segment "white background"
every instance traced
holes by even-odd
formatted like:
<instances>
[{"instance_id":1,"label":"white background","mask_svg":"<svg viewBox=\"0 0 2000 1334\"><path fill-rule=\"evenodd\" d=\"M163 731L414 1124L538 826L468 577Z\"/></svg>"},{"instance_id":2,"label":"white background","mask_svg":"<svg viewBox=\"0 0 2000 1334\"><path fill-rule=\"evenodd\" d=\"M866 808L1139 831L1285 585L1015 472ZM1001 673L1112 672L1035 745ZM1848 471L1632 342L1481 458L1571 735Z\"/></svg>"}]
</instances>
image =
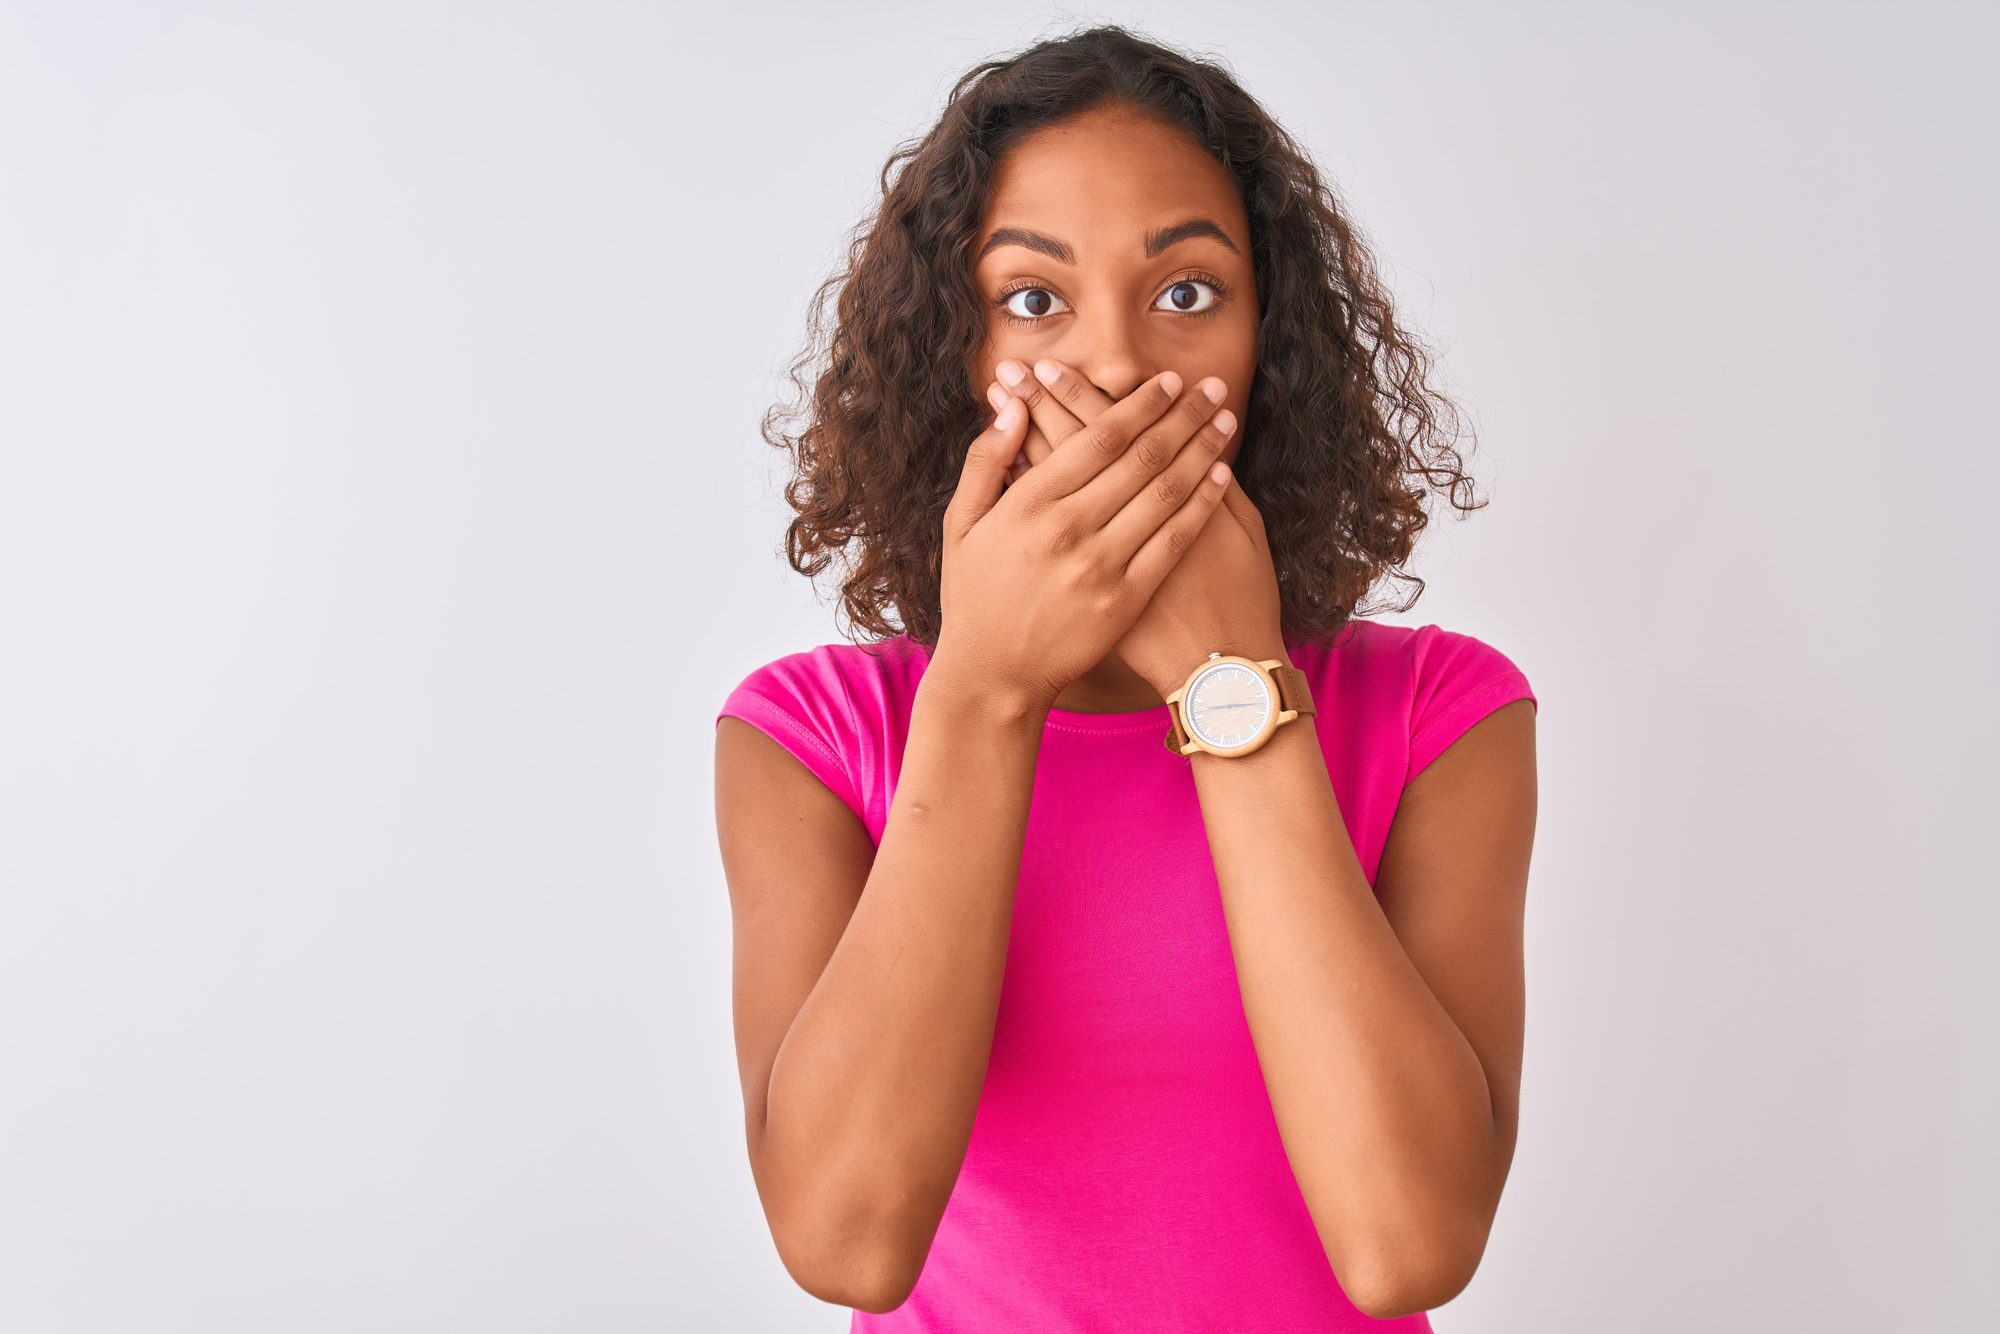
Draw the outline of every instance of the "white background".
<instances>
[{"instance_id":1,"label":"white background","mask_svg":"<svg viewBox=\"0 0 2000 1334\"><path fill-rule=\"evenodd\" d=\"M836 1330L845 1317L791 1288L765 1234L744 1161L727 1015L728 919L710 823L710 719L729 687L760 662L835 637L831 620L775 555L784 517L755 420L891 144L926 125L958 70L1052 29L1063 15L1018 4L542 4L0 4L0 1326L24 1334ZM1418 612L1512 654L1541 692L1544 804L1529 923L1532 1005L1522 1148L1483 1271L1435 1323L1446 1334L1991 1329L2000 1079L1992 867L1996 32L1992 6L1167 4L1101 12L1226 58L1336 175L1480 423L1494 507L1431 544Z\"/></svg>"}]
</instances>

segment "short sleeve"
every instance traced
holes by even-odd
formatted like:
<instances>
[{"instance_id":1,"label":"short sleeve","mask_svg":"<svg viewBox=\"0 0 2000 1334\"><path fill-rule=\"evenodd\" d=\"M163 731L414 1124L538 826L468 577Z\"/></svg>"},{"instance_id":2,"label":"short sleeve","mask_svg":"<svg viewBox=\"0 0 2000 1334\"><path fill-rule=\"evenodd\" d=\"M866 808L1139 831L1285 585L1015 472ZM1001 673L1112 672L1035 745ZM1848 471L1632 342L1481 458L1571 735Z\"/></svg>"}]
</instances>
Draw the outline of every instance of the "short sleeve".
<instances>
[{"instance_id":1,"label":"short sleeve","mask_svg":"<svg viewBox=\"0 0 2000 1334\"><path fill-rule=\"evenodd\" d=\"M852 754L856 728L843 683L834 667L817 654L796 654L753 671L728 697L717 717L736 717L764 732L796 758L861 819L867 820L867 802L844 754Z\"/></svg>"},{"instance_id":2,"label":"short sleeve","mask_svg":"<svg viewBox=\"0 0 2000 1334\"><path fill-rule=\"evenodd\" d=\"M867 646L829 645L783 658L752 673L728 698L719 714L747 721L783 746L856 814L872 838L880 842L900 766L915 696L928 662L927 650L909 640L898 639Z\"/></svg>"},{"instance_id":3,"label":"short sleeve","mask_svg":"<svg viewBox=\"0 0 2000 1334\"><path fill-rule=\"evenodd\" d=\"M1409 765L1406 781L1413 779L1476 724L1501 707L1521 699L1537 702L1525 675L1503 654L1478 640L1432 627L1420 631L1416 642L1415 689L1411 707Z\"/></svg>"}]
</instances>

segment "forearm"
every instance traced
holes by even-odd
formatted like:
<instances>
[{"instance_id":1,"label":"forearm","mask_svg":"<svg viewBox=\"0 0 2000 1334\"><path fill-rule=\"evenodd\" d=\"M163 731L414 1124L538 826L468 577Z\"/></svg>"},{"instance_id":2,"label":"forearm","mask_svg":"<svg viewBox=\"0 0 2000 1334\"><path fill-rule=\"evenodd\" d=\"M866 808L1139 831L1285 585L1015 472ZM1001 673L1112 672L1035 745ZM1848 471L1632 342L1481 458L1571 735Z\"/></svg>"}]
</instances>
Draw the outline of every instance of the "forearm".
<instances>
[{"instance_id":1,"label":"forearm","mask_svg":"<svg viewBox=\"0 0 2000 1334\"><path fill-rule=\"evenodd\" d=\"M1260 752L1234 760L1197 756L1194 767L1247 1016L1287 1155L1336 1272L1362 1305L1415 1308L1433 1303L1424 1288L1461 1285L1476 1262L1505 1171L1512 1129L1497 1124L1493 1097L1476 1053L1419 974L1375 900L1347 835L1311 724L1284 727Z\"/></svg>"},{"instance_id":2,"label":"forearm","mask_svg":"<svg viewBox=\"0 0 2000 1334\"><path fill-rule=\"evenodd\" d=\"M989 1055L1044 710L959 687L948 664L934 664L918 694L892 809L864 891L834 953L780 1046L769 1080L762 1127L753 1125L753 1158L775 1228L792 1264L815 1265L808 1251L839 1258L829 1266L841 1272L920 1265L964 1157Z\"/></svg>"}]
</instances>

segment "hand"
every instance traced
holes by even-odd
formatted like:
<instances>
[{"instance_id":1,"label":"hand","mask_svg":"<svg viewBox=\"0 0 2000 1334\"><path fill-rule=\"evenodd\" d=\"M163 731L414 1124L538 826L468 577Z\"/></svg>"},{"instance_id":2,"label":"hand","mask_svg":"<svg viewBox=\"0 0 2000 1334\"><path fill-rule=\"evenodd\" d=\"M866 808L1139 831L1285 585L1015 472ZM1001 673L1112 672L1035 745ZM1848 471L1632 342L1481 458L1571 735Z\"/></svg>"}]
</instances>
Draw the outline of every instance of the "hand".
<instances>
[{"instance_id":1,"label":"hand","mask_svg":"<svg viewBox=\"0 0 2000 1334\"><path fill-rule=\"evenodd\" d=\"M1066 686L1102 659L1129 629L1221 501L1229 471L1217 462L1228 436L1214 423L1215 401L1197 389L1182 394L1180 378L1169 372L1155 378L1067 439L1067 448L1008 487L1007 473L1027 442L1030 416L1025 406L995 384L989 392L995 420L973 443L944 522L941 637L930 674L1030 708L1047 707Z\"/></svg>"},{"instance_id":2,"label":"hand","mask_svg":"<svg viewBox=\"0 0 2000 1334\"><path fill-rule=\"evenodd\" d=\"M1289 663L1280 628L1280 606L1275 574L1261 517L1232 477L1222 503L1227 515L1206 523L1192 549L1166 576L1143 612L1116 646L1121 658L1164 696L1180 686L1191 671L1212 652ZM1075 369L1050 359L1036 364L1031 379L1018 361L998 367L1003 380L1011 373L1019 377L1014 391L1029 408L1036 426L1023 445L1026 461L1019 473L1053 456L1070 438L1119 406ZM1234 434L1233 415L1220 411L1211 422L1215 429ZM1209 378L1196 388L1213 387L1217 403L1224 397L1222 382Z\"/></svg>"}]
</instances>

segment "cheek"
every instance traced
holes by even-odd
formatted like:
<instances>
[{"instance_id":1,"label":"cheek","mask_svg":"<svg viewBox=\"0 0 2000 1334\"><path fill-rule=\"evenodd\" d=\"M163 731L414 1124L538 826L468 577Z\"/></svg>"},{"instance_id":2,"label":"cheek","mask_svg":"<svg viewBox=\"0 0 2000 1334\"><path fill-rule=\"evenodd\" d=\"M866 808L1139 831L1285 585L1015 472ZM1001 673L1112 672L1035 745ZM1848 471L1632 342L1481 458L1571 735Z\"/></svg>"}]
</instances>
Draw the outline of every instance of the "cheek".
<instances>
[{"instance_id":1,"label":"cheek","mask_svg":"<svg viewBox=\"0 0 2000 1334\"><path fill-rule=\"evenodd\" d=\"M1246 416L1256 367L1256 327L1254 318L1243 327L1231 330L1230 347L1224 359L1230 369L1219 372L1230 388L1224 404L1242 420ZM1240 428L1229 449L1229 457L1233 457L1241 433Z\"/></svg>"},{"instance_id":2,"label":"cheek","mask_svg":"<svg viewBox=\"0 0 2000 1334\"><path fill-rule=\"evenodd\" d=\"M968 365L968 379L975 397L984 404L988 387L996 382L995 368L1000 360L1005 359L1005 354L990 337L974 351Z\"/></svg>"},{"instance_id":3,"label":"cheek","mask_svg":"<svg viewBox=\"0 0 2000 1334\"><path fill-rule=\"evenodd\" d=\"M1042 354L1029 347L1015 347L1015 330L1003 323L994 321L989 323L983 342L975 350L968 363L968 372L975 395L983 402L988 388L996 382L995 369L1000 361L1010 359L1023 360L1031 363Z\"/></svg>"}]
</instances>

